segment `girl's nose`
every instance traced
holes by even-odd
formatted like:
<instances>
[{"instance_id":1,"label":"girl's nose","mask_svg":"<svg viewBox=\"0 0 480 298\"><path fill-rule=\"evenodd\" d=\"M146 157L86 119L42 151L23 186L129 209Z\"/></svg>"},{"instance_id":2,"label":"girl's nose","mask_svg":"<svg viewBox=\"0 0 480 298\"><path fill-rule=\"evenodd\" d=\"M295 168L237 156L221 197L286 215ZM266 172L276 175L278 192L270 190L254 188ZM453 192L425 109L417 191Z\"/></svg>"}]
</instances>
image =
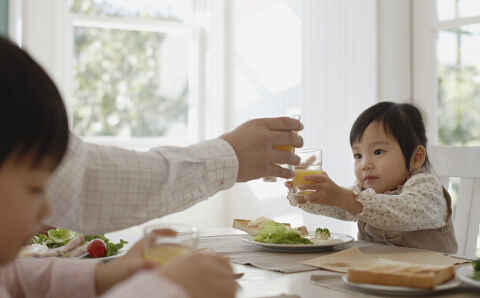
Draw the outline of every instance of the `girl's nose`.
<instances>
[{"instance_id":1,"label":"girl's nose","mask_svg":"<svg viewBox=\"0 0 480 298\"><path fill-rule=\"evenodd\" d=\"M372 164L369 158L365 157L364 156L362 166L362 170L367 170L372 168Z\"/></svg>"}]
</instances>

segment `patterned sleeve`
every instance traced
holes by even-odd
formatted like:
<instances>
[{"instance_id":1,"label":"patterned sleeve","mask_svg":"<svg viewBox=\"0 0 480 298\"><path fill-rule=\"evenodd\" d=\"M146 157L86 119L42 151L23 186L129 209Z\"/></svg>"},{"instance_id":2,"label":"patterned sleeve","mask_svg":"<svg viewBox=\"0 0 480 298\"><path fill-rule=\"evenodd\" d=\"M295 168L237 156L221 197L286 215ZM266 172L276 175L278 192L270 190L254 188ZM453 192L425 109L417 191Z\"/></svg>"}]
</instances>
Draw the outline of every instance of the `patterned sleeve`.
<instances>
[{"instance_id":1,"label":"patterned sleeve","mask_svg":"<svg viewBox=\"0 0 480 298\"><path fill-rule=\"evenodd\" d=\"M40 259L30 258L16 260L9 264L0 266L0 297L18 297L87 298L96 297L95 280L95 269L98 263L87 261L66 260L55 258ZM177 284L163 277L155 270L144 270L138 272L126 280L116 285L100 297L104 298L117 297L159 297L159 292L163 298L190 298L187 292Z\"/></svg>"},{"instance_id":2,"label":"patterned sleeve","mask_svg":"<svg viewBox=\"0 0 480 298\"><path fill-rule=\"evenodd\" d=\"M92 234L103 233L137 225L152 219L185 209L211 196L217 192L231 187L236 181L239 167L238 160L232 147L225 141L220 138L202 142L188 147L159 147L147 152L140 152L108 146L103 146L85 143L77 136L71 134L66 156L50 181L48 189L48 196L51 202L52 214L44 223Z\"/></svg>"},{"instance_id":3,"label":"patterned sleeve","mask_svg":"<svg viewBox=\"0 0 480 298\"><path fill-rule=\"evenodd\" d=\"M65 260L54 258L42 259L27 258L23 259L18 259L6 265L0 266L0 288L4 287L6 291L12 297L54 297L85 298L95 296L95 272L96 262Z\"/></svg>"},{"instance_id":4,"label":"patterned sleeve","mask_svg":"<svg viewBox=\"0 0 480 298\"><path fill-rule=\"evenodd\" d=\"M400 194L378 194L372 189L368 189L358 193L357 199L363 206L363 212L357 214L356 219L370 224L375 227L387 230L396 230L409 231L440 228L445 225L448 219L448 214L447 203L443 195L442 185L433 175L427 174L417 174L408 179L401 189Z\"/></svg>"},{"instance_id":5,"label":"patterned sleeve","mask_svg":"<svg viewBox=\"0 0 480 298\"><path fill-rule=\"evenodd\" d=\"M288 194L287 198L293 206L297 206L304 211L310 213L318 215L322 215L334 218L345 221L354 219L354 217L344 210L340 208L333 206L327 206L319 204L315 204L308 201L304 203L298 203L294 198L292 194Z\"/></svg>"}]
</instances>

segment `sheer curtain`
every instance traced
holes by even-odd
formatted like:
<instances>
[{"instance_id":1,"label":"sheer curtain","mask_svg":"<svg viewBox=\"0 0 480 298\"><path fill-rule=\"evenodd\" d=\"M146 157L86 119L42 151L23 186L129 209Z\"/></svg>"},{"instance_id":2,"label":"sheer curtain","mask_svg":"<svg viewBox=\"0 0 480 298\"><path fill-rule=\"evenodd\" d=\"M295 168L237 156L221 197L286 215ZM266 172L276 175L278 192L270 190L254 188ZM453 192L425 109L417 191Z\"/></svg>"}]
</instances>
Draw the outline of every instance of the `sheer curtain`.
<instances>
[{"instance_id":1,"label":"sheer curtain","mask_svg":"<svg viewBox=\"0 0 480 298\"><path fill-rule=\"evenodd\" d=\"M252 117L285 114L301 113L305 128L300 134L304 139L304 148L318 148L323 150L323 168L336 183L343 186L349 186L354 182L353 163L348 137L351 126L358 114L377 101L376 78L376 41L376 1L304 1L236 1L235 5L232 32L235 36L235 55L230 62L235 74L234 94L235 102L229 107L232 117L231 128ZM298 225L304 224L311 229L318 227L328 227L332 231L356 235L356 224L309 214L290 206L286 199L286 190L282 182L269 183L258 180L238 185L228 191L227 220L235 218L253 219L259 216L264 216Z\"/></svg>"}]
</instances>

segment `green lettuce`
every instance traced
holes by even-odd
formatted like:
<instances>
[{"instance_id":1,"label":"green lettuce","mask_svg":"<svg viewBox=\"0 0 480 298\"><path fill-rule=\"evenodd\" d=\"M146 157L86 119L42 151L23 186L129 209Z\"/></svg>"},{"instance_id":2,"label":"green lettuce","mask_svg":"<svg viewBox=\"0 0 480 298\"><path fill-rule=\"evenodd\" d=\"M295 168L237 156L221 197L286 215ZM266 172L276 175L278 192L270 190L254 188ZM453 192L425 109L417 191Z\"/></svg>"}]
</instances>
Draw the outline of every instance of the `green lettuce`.
<instances>
[{"instance_id":1,"label":"green lettuce","mask_svg":"<svg viewBox=\"0 0 480 298\"><path fill-rule=\"evenodd\" d=\"M55 228L57 229L52 229L48 231L48 236L43 234L34 237L30 240L29 244L43 244L50 248L54 248L66 245L71 240L79 235L77 232L66 229L60 228Z\"/></svg>"},{"instance_id":2,"label":"green lettuce","mask_svg":"<svg viewBox=\"0 0 480 298\"><path fill-rule=\"evenodd\" d=\"M264 228L259 231L258 232L254 239L255 241L264 243L281 244L313 244L310 240L300 237L296 231L297 230L289 229L287 230L283 224L278 223L274 221L266 221Z\"/></svg>"}]
</instances>

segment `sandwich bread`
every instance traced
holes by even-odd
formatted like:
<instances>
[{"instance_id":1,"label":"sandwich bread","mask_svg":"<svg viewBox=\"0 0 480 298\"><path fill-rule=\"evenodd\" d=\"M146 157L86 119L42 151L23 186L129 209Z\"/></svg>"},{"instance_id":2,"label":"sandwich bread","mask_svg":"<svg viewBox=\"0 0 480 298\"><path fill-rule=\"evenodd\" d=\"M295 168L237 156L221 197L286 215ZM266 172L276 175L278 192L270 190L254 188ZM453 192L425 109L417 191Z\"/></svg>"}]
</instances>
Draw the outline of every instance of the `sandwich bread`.
<instances>
[{"instance_id":1,"label":"sandwich bread","mask_svg":"<svg viewBox=\"0 0 480 298\"><path fill-rule=\"evenodd\" d=\"M242 219L234 219L233 224L233 228L241 230L253 236L256 236L258 232L259 231L264 228L265 222L272 220L271 219L264 217L260 217L253 221ZM303 237L304 236L308 235L308 231L305 226L301 226L301 227L296 228L298 234ZM288 223L281 223L288 228L291 228L291 225Z\"/></svg>"},{"instance_id":2,"label":"sandwich bread","mask_svg":"<svg viewBox=\"0 0 480 298\"><path fill-rule=\"evenodd\" d=\"M453 265L421 265L417 264L393 261L377 258L348 269L347 278L350 282L361 283L395 286L399 286L431 289L438 285L443 283L455 277L455 270Z\"/></svg>"}]
</instances>

